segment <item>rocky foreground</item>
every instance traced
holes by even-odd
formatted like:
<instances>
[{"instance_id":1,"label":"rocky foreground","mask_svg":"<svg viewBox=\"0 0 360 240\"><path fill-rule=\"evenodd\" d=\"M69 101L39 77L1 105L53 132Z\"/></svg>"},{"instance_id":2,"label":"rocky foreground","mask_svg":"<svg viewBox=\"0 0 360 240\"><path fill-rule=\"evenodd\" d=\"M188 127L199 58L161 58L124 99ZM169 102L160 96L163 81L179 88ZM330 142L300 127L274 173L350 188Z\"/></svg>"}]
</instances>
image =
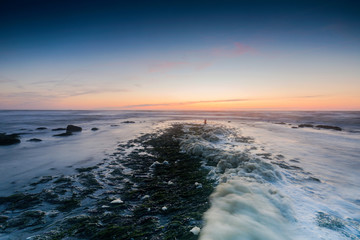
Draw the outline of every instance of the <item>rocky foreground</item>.
<instances>
[{"instance_id":1,"label":"rocky foreground","mask_svg":"<svg viewBox=\"0 0 360 240\"><path fill-rule=\"evenodd\" d=\"M32 183L27 190L10 196L0 197L0 236L7 236L11 239L63 239L69 238L74 239L198 239L197 233L203 225L202 215L210 206L208 198L213 190L213 183L207 178L208 170L201 168L201 158L181 152L177 138L184 135L182 125L177 124L163 131L152 134L147 134L119 146L118 151L94 167L77 169L77 174L70 176L45 176ZM199 124L194 128L202 128Z\"/></svg>"}]
</instances>

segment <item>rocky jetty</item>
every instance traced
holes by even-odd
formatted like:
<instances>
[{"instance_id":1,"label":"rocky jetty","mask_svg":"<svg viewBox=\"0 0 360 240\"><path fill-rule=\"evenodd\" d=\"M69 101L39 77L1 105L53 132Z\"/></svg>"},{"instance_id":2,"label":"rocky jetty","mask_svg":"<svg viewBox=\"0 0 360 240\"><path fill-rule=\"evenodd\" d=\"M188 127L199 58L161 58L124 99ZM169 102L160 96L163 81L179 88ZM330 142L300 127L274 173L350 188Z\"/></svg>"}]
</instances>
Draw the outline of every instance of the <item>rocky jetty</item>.
<instances>
[{"instance_id":1,"label":"rocky jetty","mask_svg":"<svg viewBox=\"0 0 360 240\"><path fill-rule=\"evenodd\" d=\"M3 210L0 217L0 235L12 235L15 239L23 233L31 233L32 239L42 240L53 239L182 239L194 240L198 238L199 230L203 225L202 215L210 207L209 196L212 192L214 182L207 178L209 170L201 167L202 158L181 152L179 139L184 133L182 125L175 125L163 131L143 135L126 143L119 145L117 151L109 158L94 166L76 169L77 173L70 176L46 176L31 184L32 190L21 192L8 196L0 197L0 208Z\"/></svg>"}]
</instances>

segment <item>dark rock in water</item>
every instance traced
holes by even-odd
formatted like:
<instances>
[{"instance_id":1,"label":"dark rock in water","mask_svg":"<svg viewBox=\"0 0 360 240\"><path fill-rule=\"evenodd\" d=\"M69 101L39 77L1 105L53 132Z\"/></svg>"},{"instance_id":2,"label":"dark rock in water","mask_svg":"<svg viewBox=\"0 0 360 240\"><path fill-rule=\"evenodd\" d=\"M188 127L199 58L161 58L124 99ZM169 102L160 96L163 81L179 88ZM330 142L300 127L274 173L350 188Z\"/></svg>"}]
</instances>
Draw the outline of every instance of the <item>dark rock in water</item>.
<instances>
[{"instance_id":1,"label":"dark rock in water","mask_svg":"<svg viewBox=\"0 0 360 240\"><path fill-rule=\"evenodd\" d=\"M40 202L40 200L38 194L31 194L18 193L5 197L0 197L0 204L4 204L7 205L7 209L11 210L20 209L25 209L31 207L32 207Z\"/></svg>"},{"instance_id":2,"label":"dark rock in water","mask_svg":"<svg viewBox=\"0 0 360 240\"><path fill-rule=\"evenodd\" d=\"M43 176L45 177L41 177L40 180L34 183L29 184L32 186L37 186L35 185L46 183L52 180L54 178L51 176Z\"/></svg>"},{"instance_id":3,"label":"dark rock in water","mask_svg":"<svg viewBox=\"0 0 360 240\"><path fill-rule=\"evenodd\" d=\"M65 128L54 128L56 129L52 129L52 131L65 131L67 129Z\"/></svg>"},{"instance_id":4,"label":"dark rock in water","mask_svg":"<svg viewBox=\"0 0 360 240\"><path fill-rule=\"evenodd\" d=\"M82 128L78 126L72 125L68 125L66 129L67 134L68 133L77 132L81 132L82 130Z\"/></svg>"},{"instance_id":5,"label":"dark rock in water","mask_svg":"<svg viewBox=\"0 0 360 240\"><path fill-rule=\"evenodd\" d=\"M13 227L25 228L26 227L38 225L44 223L43 219L45 215L45 212L38 210L30 210L23 213L16 217L11 219L7 222L6 227L12 228Z\"/></svg>"},{"instance_id":6,"label":"dark rock in water","mask_svg":"<svg viewBox=\"0 0 360 240\"><path fill-rule=\"evenodd\" d=\"M80 173L85 172L90 172L92 170L99 168L98 166L92 166L94 167L79 168L74 169Z\"/></svg>"},{"instance_id":7,"label":"dark rock in water","mask_svg":"<svg viewBox=\"0 0 360 240\"><path fill-rule=\"evenodd\" d=\"M342 128L336 126L322 125L317 125L316 128L329 129L331 130L342 131Z\"/></svg>"},{"instance_id":8,"label":"dark rock in water","mask_svg":"<svg viewBox=\"0 0 360 240\"><path fill-rule=\"evenodd\" d=\"M67 132L63 133L54 135L52 135L56 137L57 136L63 137L64 136L70 136L73 134L70 132Z\"/></svg>"},{"instance_id":9,"label":"dark rock in water","mask_svg":"<svg viewBox=\"0 0 360 240\"><path fill-rule=\"evenodd\" d=\"M57 210L64 212L66 212L70 211L75 208L79 206L80 202L81 201L73 196L72 198L63 200L60 202L60 206L57 207Z\"/></svg>"},{"instance_id":10,"label":"dark rock in water","mask_svg":"<svg viewBox=\"0 0 360 240\"><path fill-rule=\"evenodd\" d=\"M305 127L309 128L313 128L315 126L311 124L301 124L297 126L300 128L305 128Z\"/></svg>"},{"instance_id":11,"label":"dark rock in water","mask_svg":"<svg viewBox=\"0 0 360 240\"><path fill-rule=\"evenodd\" d=\"M298 129L298 127L294 126L291 127L294 129Z\"/></svg>"},{"instance_id":12,"label":"dark rock in water","mask_svg":"<svg viewBox=\"0 0 360 240\"><path fill-rule=\"evenodd\" d=\"M4 215L0 215L0 223L2 223L6 222L9 218L8 216Z\"/></svg>"},{"instance_id":13,"label":"dark rock in water","mask_svg":"<svg viewBox=\"0 0 360 240\"><path fill-rule=\"evenodd\" d=\"M131 123L136 123L133 121L123 121L122 123L130 124Z\"/></svg>"},{"instance_id":14,"label":"dark rock in water","mask_svg":"<svg viewBox=\"0 0 360 240\"><path fill-rule=\"evenodd\" d=\"M100 129L95 127L90 130L95 131L99 130Z\"/></svg>"},{"instance_id":15,"label":"dark rock in water","mask_svg":"<svg viewBox=\"0 0 360 240\"><path fill-rule=\"evenodd\" d=\"M287 123L284 122L278 122L274 124L284 125Z\"/></svg>"},{"instance_id":16,"label":"dark rock in water","mask_svg":"<svg viewBox=\"0 0 360 240\"><path fill-rule=\"evenodd\" d=\"M53 135L54 136L58 136L62 137L67 136L71 136L73 132L81 132L82 130L82 128L74 125L68 125L66 129L66 132L64 133ZM56 128L58 129L53 129L53 131L59 131L64 129L61 128Z\"/></svg>"},{"instance_id":17,"label":"dark rock in water","mask_svg":"<svg viewBox=\"0 0 360 240\"><path fill-rule=\"evenodd\" d=\"M44 127L40 127L36 128L36 130L46 130L48 128Z\"/></svg>"},{"instance_id":18,"label":"dark rock in water","mask_svg":"<svg viewBox=\"0 0 360 240\"><path fill-rule=\"evenodd\" d=\"M120 125L114 124L112 124L111 127L115 127Z\"/></svg>"},{"instance_id":19,"label":"dark rock in water","mask_svg":"<svg viewBox=\"0 0 360 240\"><path fill-rule=\"evenodd\" d=\"M318 225L318 226L328 228L333 230L337 230L345 227L344 223L343 222L341 219L335 216L322 212L318 212L316 217L316 221Z\"/></svg>"},{"instance_id":20,"label":"dark rock in water","mask_svg":"<svg viewBox=\"0 0 360 240\"><path fill-rule=\"evenodd\" d=\"M31 138L33 139L29 139L28 142L40 142L43 140L36 138Z\"/></svg>"},{"instance_id":21,"label":"dark rock in water","mask_svg":"<svg viewBox=\"0 0 360 240\"><path fill-rule=\"evenodd\" d=\"M307 180L321 183L321 180L317 178L313 177L310 176L310 177L305 180Z\"/></svg>"},{"instance_id":22,"label":"dark rock in water","mask_svg":"<svg viewBox=\"0 0 360 240\"><path fill-rule=\"evenodd\" d=\"M19 135L17 134L10 134L0 133L0 145L9 145L16 144L21 142L19 138Z\"/></svg>"}]
</instances>

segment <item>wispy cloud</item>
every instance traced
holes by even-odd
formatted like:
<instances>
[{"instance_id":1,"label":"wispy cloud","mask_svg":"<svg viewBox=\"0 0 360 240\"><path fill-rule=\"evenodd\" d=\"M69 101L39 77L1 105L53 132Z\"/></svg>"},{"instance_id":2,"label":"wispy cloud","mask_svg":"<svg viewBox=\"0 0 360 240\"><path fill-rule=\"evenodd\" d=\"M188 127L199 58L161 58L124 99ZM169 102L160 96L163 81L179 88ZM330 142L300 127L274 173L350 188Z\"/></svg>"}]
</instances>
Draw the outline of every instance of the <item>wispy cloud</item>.
<instances>
[{"instance_id":1,"label":"wispy cloud","mask_svg":"<svg viewBox=\"0 0 360 240\"><path fill-rule=\"evenodd\" d=\"M176 102L168 103L149 104L127 105L125 106L121 106L118 108L126 108L126 109L130 108L149 107L168 106L172 106L189 105L205 103L212 103L231 102L235 102L248 101L248 99L226 99L224 100L213 100L195 101Z\"/></svg>"},{"instance_id":2,"label":"wispy cloud","mask_svg":"<svg viewBox=\"0 0 360 240\"><path fill-rule=\"evenodd\" d=\"M0 75L0 83L7 83L16 82L16 80L9 78L3 75Z\"/></svg>"},{"instance_id":3,"label":"wispy cloud","mask_svg":"<svg viewBox=\"0 0 360 240\"><path fill-rule=\"evenodd\" d=\"M329 96L327 95L310 95L306 96L285 97L275 98L241 98L227 99L213 100L193 101L176 102L164 103L144 104L131 105L127 105L114 108L121 109L133 109L147 107L154 107L179 106L190 105L206 103L219 103L238 102L242 102L257 101L262 100L260 101L269 100L276 100L297 99L302 99L317 98L321 98Z\"/></svg>"},{"instance_id":4,"label":"wispy cloud","mask_svg":"<svg viewBox=\"0 0 360 240\"><path fill-rule=\"evenodd\" d=\"M212 55L216 57L223 57L228 58L237 57L243 55L247 53L251 53L252 54L257 52L255 49L249 46L243 44L239 42L234 42L234 46L224 48L224 47L212 49L211 54Z\"/></svg>"}]
</instances>

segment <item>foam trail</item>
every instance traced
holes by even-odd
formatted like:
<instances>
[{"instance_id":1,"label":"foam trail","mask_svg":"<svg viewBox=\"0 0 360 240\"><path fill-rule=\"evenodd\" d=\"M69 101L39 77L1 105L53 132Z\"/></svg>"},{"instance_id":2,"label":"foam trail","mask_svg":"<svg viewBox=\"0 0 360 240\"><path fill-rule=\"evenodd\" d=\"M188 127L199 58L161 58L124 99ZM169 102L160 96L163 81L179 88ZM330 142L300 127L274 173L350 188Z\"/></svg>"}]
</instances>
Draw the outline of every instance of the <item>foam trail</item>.
<instances>
[{"instance_id":1,"label":"foam trail","mask_svg":"<svg viewBox=\"0 0 360 240\"><path fill-rule=\"evenodd\" d=\"M217 186L216 190L211 197L212 206L206 213L204 217L206 224L201 233L200 240L218 240L225 239L230 240L234 239L251 240L255 239L284 240L291 239L291 236L288 218L291 212L286 199L274 189L269 188L256 182L249 183L242 180L232 180L226 183L223 183Z\"/></svg>"},{"instance_id":2,"label":"foam trail","mask_svg":"<svg viewBox=\"0 0 360 240\"><path fill-rule=\"evenodd\" d=\"M272 183L283 179L279 171L272 164L245 151L239 151L228 146L236 143L236 146L249 144L251 139L239 136L234 129L229 129L223 126L213 126L185 125L184 130L186 134L181 142L181 147L184 152L203 157L204 161L204 167L211 168L209 175L218 185L215 191L211 196L211 207L205 214L204 218L205 222L205 226L201 232L200 239L204 240L259 239L280 240L293 239L294 234L290 223L294 221L293 214L288 199L279 192ZM213 167L209 167L210 163Z\"/></svg>"}]
</instances>

